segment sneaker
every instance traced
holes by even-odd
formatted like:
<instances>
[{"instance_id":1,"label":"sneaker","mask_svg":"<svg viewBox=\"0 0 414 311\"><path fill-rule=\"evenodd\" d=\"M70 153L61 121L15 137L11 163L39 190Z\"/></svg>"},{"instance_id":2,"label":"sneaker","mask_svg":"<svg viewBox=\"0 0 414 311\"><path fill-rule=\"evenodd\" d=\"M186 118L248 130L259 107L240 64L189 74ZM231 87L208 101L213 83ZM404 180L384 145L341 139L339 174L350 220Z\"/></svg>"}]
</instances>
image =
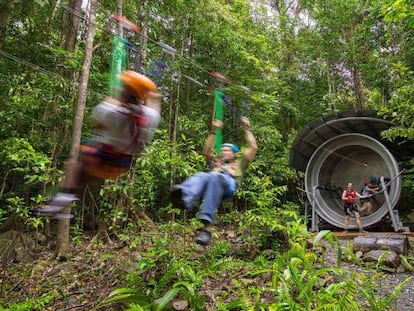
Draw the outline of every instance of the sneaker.
<instances>
[{"instance_id":1,"label":"sneaker","mask_svg":"<svg viewBox=\"0 0 414 311\"><path fill-rule=\"evenodd\" d=\"M182 209L186 209L186 206L184 202L183 197L182 187L178 185L174 185L170 193L170 200L174 208Z\"/></svg>"},{"instance_id":2,"label":"sneaker","mask_svg":"<svg viewBox=\"0 0 414 311\"><path fill-rule=\"evenodd\" d=\"M58 213L56 214L55 214L51 217L54 219L70 219L74 218L74 215L72 214L68 214Z\"/></svg>"},{"instance_id":3,"label":"sneaker","mask_svg":"<svg viewBox=\"0 0 414 311\"><path fill-rule=\"evenodd\" d=\"M58 192L53 198L51 202L54 205L67 205L74 201L78 201L79 200L77 196L78 195L76 195L72 193Z\"/></svg>"},{"instance_id":4,"label":"sneaker","mask_svg":"<svg viewBox=\"0 0 414 311\"><path fill-rule=\"evenodd\" d=\"M70 219L74 218L74 215L72 214L60 213L42 212L42 208L37 208L39 209L34 210L31 212L32 216L37 217L46 217L52 219Z\"/></svg>"},{"instance_id":5,"label":"sneaker","mask_svg":"<svg viewBox=\"0 0 414 311\"><path fill-rule=\"evenodd\" d=\"M52 216L58 213L71 203L79 200L75 194L69 193L57 193L49 203L49 204L42 208L38 208L33 211L33 214L40 216Z\"/></svg>"},{"instance_id":6,"label":"sneaker","mask_svg":"<svg viewBox=\"0 0 414 311\"><path fill-rule=\"evenodd\" d=\"M197 229L197 230L199 233L196 238L195 241L197 244L205 246L209 244L212 236L212 233L208 230L204 228L199 228L201 229Z\"/></svg>"}]
</instances>

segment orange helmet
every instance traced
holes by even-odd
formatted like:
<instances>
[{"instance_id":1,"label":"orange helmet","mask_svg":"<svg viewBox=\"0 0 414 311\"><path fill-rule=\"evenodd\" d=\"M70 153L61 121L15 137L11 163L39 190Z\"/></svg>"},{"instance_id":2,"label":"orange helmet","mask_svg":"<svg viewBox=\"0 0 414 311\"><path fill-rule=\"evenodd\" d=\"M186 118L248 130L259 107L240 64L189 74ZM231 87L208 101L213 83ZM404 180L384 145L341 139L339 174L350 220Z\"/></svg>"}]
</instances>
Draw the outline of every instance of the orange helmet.
<instances>
[{"instance_id":1,"label":"orange helmet","mask_svg":"<svg viewBox=\"0 0 414 311\"><path fill-rule=\"evenodd\" d=\"M143 75L131 70L123 71L120 76L120 80L124 83L125 87L129 90L131 94L142 100L144 100L146 93L150 91L152 92L156 92L157 88L154 82L150 79Z\"/></svg>"}]
</instances>

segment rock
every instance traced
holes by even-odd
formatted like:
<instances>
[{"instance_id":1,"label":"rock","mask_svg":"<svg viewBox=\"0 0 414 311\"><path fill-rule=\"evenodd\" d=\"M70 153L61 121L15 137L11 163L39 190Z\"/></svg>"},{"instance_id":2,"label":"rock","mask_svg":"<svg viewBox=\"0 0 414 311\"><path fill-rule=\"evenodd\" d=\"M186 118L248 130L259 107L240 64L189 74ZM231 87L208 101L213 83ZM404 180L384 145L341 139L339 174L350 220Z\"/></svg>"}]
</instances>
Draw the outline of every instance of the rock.
<instances>
[{"instance_id":1,"label":"rock","mask_svg":"<svg viewBox=\"0 0 414 311\"><path fill-rule=\"evenodd\" d=\"M133 261L129 261L126 263L121 267L120 266L120 270L125 272L128 273L134 273L137 271L137 267L138 263L142 261L142 256L139 252L135 251L133 255L133 257L136 259Z\"/></svg>"},{"instance_id":2,"label":"rock","mask_svg":"<svg viewBox=\"0 0 414 311\"><path fill-rule=\"evenodd\" d=\"M30 262L33 258L33 251L35 250L36 244L33 239L29 238L28 236L21 232L11 230L0 234L0 259L3 265L9 264L13 262Z\"/></svg>"},{"instance_id":3,"label":"rock","mask_svg":"<svg viewBox=\"0 0 414 311\"><path fill-rule=\"evenodd\" d=\"M47 270L49 271L53 268L50 266L52 266L50 262L46 260L38 260L34 265L32 269L30 277L33 278L40 278Z\"/></svg>"},{"instance_id":4,"label":"rock","mask_svg":"<svg viewBox=\"0 0 414 311\"><path fill-rule=\"evenodd\" d=\"M47 241L47 236L40 232L37 232L36 235L36 239L38 244L41 245L46 245Z\"/></svg>"},{"instance_id":5,"label":"rock","mask_svg":"<svg viewBox=\"0 0 414 311\"><path fill-rule=\"evenodd\" d=\"M357 259L361 259L363 257L364 253L361 251L357 251L355 254L355 255Z\"/></svg>"},{"instance_id":6,"label":"rock","mask_svg":"<svg viewBox=\"0 0 414 311\"><path fill-rule=\"evenodd\" d=\"M14 262L18 263L21 262L27 262L31 259L28 260L26 259L27 255L27 251L24 247L20 246L15 248L15 257Z\"/></svg>"},{"instance_id":7,"label":"rock","mask_svg":"<svg viewBox=\"0 0 414 311\"><path fill-rule=\"evenodd\" d=\"M367 252L364 256L364 261L369 262L378 262L379 259L381 259L380 263L384 265L393 268L397 268L400 263L400 257L396 253L392 251L380 250L374 250Z\"/></svg>"},{"instance_id":8,"label":"rock","mask_svg":"<svg viewBox=\"0 0 414 311\"><path fill-rule=\"evenodd\" d=\"M188 302L185 300L175 300L172 302L172 306L174 309L175 310L179 311L186 310L188 306Z\"/></svg>"}]
</instances>

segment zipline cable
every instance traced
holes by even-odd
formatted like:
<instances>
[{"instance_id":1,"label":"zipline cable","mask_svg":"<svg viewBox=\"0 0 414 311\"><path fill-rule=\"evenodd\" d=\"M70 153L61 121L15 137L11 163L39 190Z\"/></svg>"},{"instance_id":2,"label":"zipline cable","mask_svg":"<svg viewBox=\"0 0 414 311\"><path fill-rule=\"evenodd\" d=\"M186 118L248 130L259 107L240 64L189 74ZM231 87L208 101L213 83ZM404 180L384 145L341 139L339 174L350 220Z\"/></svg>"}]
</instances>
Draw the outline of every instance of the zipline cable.
<instances>
[{"instance_id":1,"label":"zipline cable","mask_svg":"<svg viewBox=\"0 0 414 311\"><path fill-rule=\"evenodd\" d=\"M171 50L171 49L175 51L175 55L179 58L199 69L203 73L209 75L207 76L212 76L212 72L206 69L202 66L194 61L189 57L182 55L178 54L174 48L160 41L157 41L143 34L138 30L135 31L140 37L146 39L150 42L155 44L161 48L165 51ZM74 15L87 22L89 22L87 18L80 13L80 12L61 4L57 4L61 7L69 12L69 13ZM209 88L201 82L193 78L188 79L189 75L183 75L184 77L200 86L202 85L206 88ZM228 85L232 85L242 90L246 87L233 82L226 81ZM95 25L96 27L112 35L116 35L115 33L104 28L96 25L96 22ZM134 48L137 48L136 44L130 43Z\"/></svg>"},{"instance_id":2,"label":"zipline cable","mask_svg":"<svg viewBox=\"0 0 414 311\"><path fill-rule=\"evenodd\" d=\"M58 77L61 79L66 80L66 79L59 75L34 64L19 58L0 49L0 54L34 69L53 76ZM175 53L178 58L190 63L201 70L201 72L206 74L214 78L214 74L203 67L189 58L179 54ZM153 39L147 36L143 35L140 31L135 31L142 37L157 45L165 51L171 49L173 49L176 53L176 50L170 46L162 42ZM57 4L62 8L68 11L69 13L74 15L87 22L90 22L85 16L78 11L61 4ZM363 162L355 160L343 155L336 152L332 152L329 148L322 147L323 150L328 151L332 153L345 160L353 162L357 164L363 164ZM195 79L187 75L183 75L184 77L200 86L207 88L207 86ZM226 84L235 86L239 88L243 91L245 91L246 87L227 80ZM115 33L95 24L96 27L112 35L116 35ZM315 147L319 147L319 145L308 140L302 138L302 140ZM130 43L134 48L137 48L136 44Z\"/></svg>"},{"instance_id":3,"label":"zipline cable","mask_svg":"<svg viewBox=\"0 0 414 311\"><path fill-rule=\"evenodd\" d=\"M32 63L17 57L0 49L0 54L4 56L17 62L32 68L45 74L49 75L65 80L63 77L58 74L41 67Z\"/></svg>"},{"instance_id":4,"label":"zipline cable","mask_svg":"<svg viewBox=\"0 0 414 311\"><path fill-rule=\"evenodd\" d=\"M32 63L17 57L16 56L4 51L0 49L0 55L2 55L16 62L31 68L44 74L60 79L61 81L70 82L70 79L62 76L57 73L51 71ZM91 89L89 89L91 93L101 96L105 96L107 94Z\"/></svg>"},{"instance_id":5,"label":"zipline cable","mask_svg":"<svg viewBox=\"0 0 414 311\"><path fill-rule=\"evenodd\" d=\"M58 74L43 68L39 66L27 61L17 57L0 49L0 54L4 56L17 62L32 68L41 72L58 78L64 81L68 80ZM318 145L320 144L313 143L313 142L303 138L300 139L311 145L322 150L328 151L342 159L358 165L362 165L365 163L362 161L358 161L332 150L328 148L322 147L322 148ZM100 95L103 93L97 92L93 92ZM346 134L346 132L342 132L342 134Z\"/></svg>"}]
</instances>

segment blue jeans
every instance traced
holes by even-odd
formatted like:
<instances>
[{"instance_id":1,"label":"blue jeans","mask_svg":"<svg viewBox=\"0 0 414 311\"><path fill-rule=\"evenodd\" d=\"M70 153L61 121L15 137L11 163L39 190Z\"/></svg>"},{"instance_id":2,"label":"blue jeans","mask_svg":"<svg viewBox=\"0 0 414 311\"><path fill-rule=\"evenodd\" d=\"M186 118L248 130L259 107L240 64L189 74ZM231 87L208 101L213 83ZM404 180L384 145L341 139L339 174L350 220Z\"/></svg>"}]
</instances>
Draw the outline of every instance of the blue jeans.
<instances>
[{"instance_id":1,"label":"blue jeans","mask_svg":"<svg viewBox=\"0 0 414 311\"><path fill-rule=\"evenodd\" d=\"M217 208L218 208L222 200L230 197L235 193L236 187L236 181L230 174L219 172L209 171L211 172L200 172L187 178L180 186L182 190L182 198L188 210L190 210L198 198L203 200L202 208L197 219L211 223L214 223Z\"/></svg>"}]
</instances>

